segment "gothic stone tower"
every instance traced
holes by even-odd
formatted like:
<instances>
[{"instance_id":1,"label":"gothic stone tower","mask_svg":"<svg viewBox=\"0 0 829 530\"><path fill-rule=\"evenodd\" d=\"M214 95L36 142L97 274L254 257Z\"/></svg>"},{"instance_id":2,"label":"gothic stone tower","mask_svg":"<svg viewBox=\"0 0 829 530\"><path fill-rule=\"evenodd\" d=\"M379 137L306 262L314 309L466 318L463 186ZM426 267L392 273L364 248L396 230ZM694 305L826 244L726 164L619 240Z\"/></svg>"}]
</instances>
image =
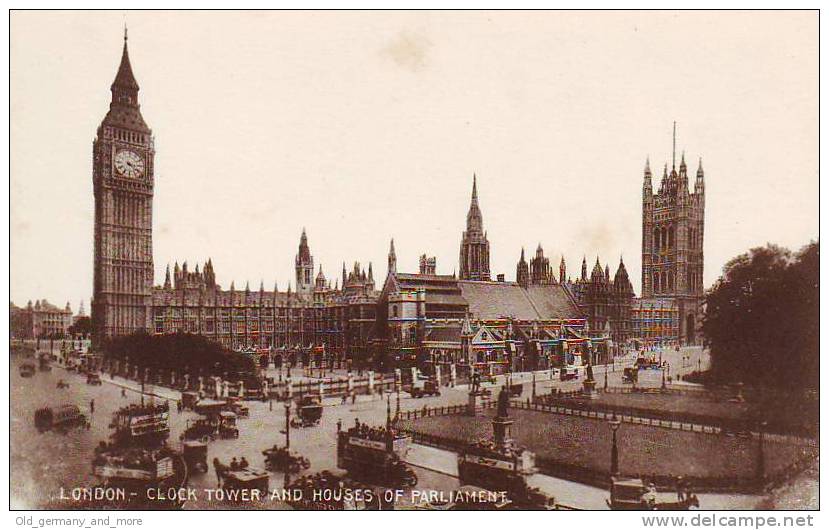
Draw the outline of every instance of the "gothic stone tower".
<instances>
[{"instance_id":1,"label":"gothic stone tower","mask_svg":"<svg viewBox=\"0 0 829 530\"><path fill-rule=\"evenodd\" d=\"M97 136L93 143L94 234L94 268L92 314L94 336L98 341L103 338L133 333L150 327L153 279L152 232L152 208L154 177L154 143L152 132L143 119L138 102L139 87L133 75L128 54L126 28L122 56L116 77L111 86L112 97L109 111L97 130Z\"/></svg>"},{"instance_id":2,"label":"gothic stone tower","mask_svg":"<svg viewBox=\"0 0 829 530\"><path fill-rule=\"evenodd\" d=\"M675 153L670 175L665 164L658 192L653 193L649 160L645 164L643 189L642 256L642 298L667 298L675 300L679 311L680 341L687 343L697 342L698 314L703 297L703 249L705 197L704 188L704 175L701 159L697 170L693 193L689 190L687 168L683 152L678 174L675 165Z\"/></svg>"},{"instance_id":3,"label":"gothic stone tower","mask_svg":"<svg viewBox=\"0 0 829 530\"><path fill-rule=\"evenodd\" d=\"M314 268L313 258L311 255L307 240L307 236L304 227L303 229L297 255L295 259L296 285L297 294L304 297L309 297L313 294L314 288L313 276Z\"/></svg>"},{"instance_id":4,"label":"gothic stone tower","mask_svg":"<svg viewBox=\"0 0 829 530\"><path fill-rule=\"evenodd\" d=\"M463 233L460 249L460 271L459 276L461 280L467 280L490 281L489 256L489 244L486 234L483 229L482 215L478 203L476 183L476 178L473 174L473 187L470 208L467 215L467 229Z\"/></svg>"}]
</instances>

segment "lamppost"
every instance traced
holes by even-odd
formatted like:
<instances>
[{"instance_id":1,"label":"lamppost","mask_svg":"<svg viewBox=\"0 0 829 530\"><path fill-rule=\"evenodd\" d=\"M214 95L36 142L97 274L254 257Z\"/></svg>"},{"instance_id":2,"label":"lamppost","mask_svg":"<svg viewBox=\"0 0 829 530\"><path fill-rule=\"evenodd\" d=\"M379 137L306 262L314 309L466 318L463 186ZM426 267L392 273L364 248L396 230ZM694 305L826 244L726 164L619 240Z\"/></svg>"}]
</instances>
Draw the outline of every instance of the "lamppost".
<instances>
[{"instance_id":1,"label":"lamppost","mask_svg":"<svg viewBox=\"0 0 829 530\"><path fill-rule=\"evenodd\" d=\"M605 364L604 377L604 390L606 391L608 388L608 366L609 365Z\"/></svg>"},{"instance_id":2,"label":"lamppost","mask_svg":"<svg viewBox=\"0 0 829 530\"><path fill-rule=\"evenodd\" d=\"M611 465L611 476L617 476L619 471L618 467L619 465L618 459L617 432L621 424L621 422L614 413L609 423L612 431Z\"/></svg>"},{"instance_id":3,"label":"lamppost","mask_svg":"<svg viewBox=\"0 0 829 530\"><path fill-rule=\"evenodd\" d=\"M536 374L534 370L532 372L532 395L533 401L535 401L536 395Z\"/></svg>"},{"instance_id":4,"label":"lamppost","mask_svg":"<svg viewBox=\"0 0 829 530\"><path fill-rule=\"evenodd\" d=\"M698 373L701 373L701 358L698 358Z\"/></svg>"},{"instance_id":5,"label":"lamppost","mask_svg":"<svg viewBox=\"0 0 829 530\"><path fill-rule=\"evenodd\" d=\"M290 446L290 418L291 404L290 400L286 400L284 405L285 411L285 424L286 446L286 451Z\"/></svg>"},{"instance_id":6,"label":"lamppost","mask_svg":"<svg viewBox=\"0 0 829 530\"><path fill-rule=\"evenodd\" d=\"M758 486L760 488L764 487L765 475L764 440L764 431L767 424L765 421L761 421L758 425L758 448L757 473Z\"/></svg>"}]
</instances>

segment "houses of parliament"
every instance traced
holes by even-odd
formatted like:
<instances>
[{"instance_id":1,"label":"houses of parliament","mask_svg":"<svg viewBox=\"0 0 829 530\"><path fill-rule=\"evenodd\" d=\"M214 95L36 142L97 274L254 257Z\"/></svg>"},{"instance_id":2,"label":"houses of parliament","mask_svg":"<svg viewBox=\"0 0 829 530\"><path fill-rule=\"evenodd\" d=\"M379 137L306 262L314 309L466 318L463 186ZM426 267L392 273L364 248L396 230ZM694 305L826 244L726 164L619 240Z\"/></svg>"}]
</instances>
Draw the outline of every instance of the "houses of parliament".
<instances>
[{"instance_id":1,"label":"houses of parliament","mask_svg":"<svg viewBox=\"0 0 829 530\"><path fill-rule=\"evenodd\" d=\"M211 258L200 264L178 263L168 267L163 283L156 286L153 276L152 229L155 140L142 116L138 99L139 87L132 70L125 31L121 61L111 88L111 103L93 141L94 255L92 318L96 344L112 337L144 331L155 335L182 332L206 335L230 349L307 350L340 357L385 363L460 362L508 365L526 361L535 366L594 359L613 346L639 342L697 342L698 313L702 297L704 202L704 178L701 161L690 192L684 155L678 168L664 169L658 191L654 194L650 166L645 166L642 209L642 298L636 298L624 264L621 259L614 275L597 259L589 275L586 257L576 281L567 276L565 260L561 257L557 278L540 244L528 262L522 249L514 281L507 281L503 274L490 277L490 247L477 194L477 180L474 176L466 229L461 236L457 275L438 274L436 259L423 254L417 273L399 272L393 239L388 252L387 275L376 284L373 264L344 266L340 277L328 279L314 263L309 236L303 229L294 259L295 279L283 290L251 285L220 287Z\"/></svg>"}]
</instances>

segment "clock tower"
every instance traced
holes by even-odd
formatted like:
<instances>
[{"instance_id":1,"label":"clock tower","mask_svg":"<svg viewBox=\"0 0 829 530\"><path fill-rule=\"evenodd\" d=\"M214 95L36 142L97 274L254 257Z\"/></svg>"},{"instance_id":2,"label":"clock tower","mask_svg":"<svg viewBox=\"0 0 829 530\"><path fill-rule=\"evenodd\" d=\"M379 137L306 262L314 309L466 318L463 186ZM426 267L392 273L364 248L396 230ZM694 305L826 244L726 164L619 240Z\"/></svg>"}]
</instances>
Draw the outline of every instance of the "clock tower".
<instances>
[{"instance_id":1,"label":"clock tower","mask_svg":"<svg viewBox=\"0 0 829 530\"><path fill-rule=\"evenodd\" d=\"M109 110L99 127L93 145L93 182L95 211L94 226L94 268L92 309L93 335L98 345L102 339L150 329L152 309L153 268L152 227L152 209L154 174L154 143L151 131L143 119L138 102L139 87L133 75L128 53L126 27L121 62L111 88L112 97Z\"/></svg>"}]
</instances>

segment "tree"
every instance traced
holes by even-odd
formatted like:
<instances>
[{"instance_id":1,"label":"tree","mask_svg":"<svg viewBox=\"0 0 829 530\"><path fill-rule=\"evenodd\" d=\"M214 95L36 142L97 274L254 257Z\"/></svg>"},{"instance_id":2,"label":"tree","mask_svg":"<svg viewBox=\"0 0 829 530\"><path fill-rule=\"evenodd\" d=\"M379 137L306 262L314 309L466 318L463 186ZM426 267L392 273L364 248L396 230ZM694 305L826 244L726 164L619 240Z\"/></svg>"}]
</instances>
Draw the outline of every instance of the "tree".
<instances>
[{"instance_id":1,"label":"tree","mask_svg":"<svg viewBox=\"0 0 829 530\"><path fill-rule=\"evenodd\" d=\"M87 316L80 316L68 329L68 333L72 336L77 336L79 335L83 337L89 336L92 332L92 325L91 318Z\"/></svg>"},{"instance_id":2,"label":"tree","mask_svg":"<svg viewBox=\"0 0 829 530\"><path fill-rule=\"evenodd\" d=\"M793 256L789 250L773 245L751 249L748 253L736 257L727 263L722 276L706 297L706 308L702 328L711 349L713 379L722 382L743 382L762 386L784 388L818 388L819 294L819 243L813 242Z\"/></svg>"},{"instance_id":3,"label":"tree","mask_svg":"<svg viewBox=\"0 0 829 530\"><path fill-rule=\"evenodd\" d=\"M128 358L130 363L143 368L170 370L175 370L181 373L187 367L197 371L201 370L203 374L224 377L225 375L232 380L244 380L248 387L258 387L257 367L254 358L250 355L226 349L220 344L200 335L181 333L169 335L151 336L144 332L138 332L131 335L113 338L105 343L103 347L105 357L120 360Z\"/></svg>"}]
</instances>

